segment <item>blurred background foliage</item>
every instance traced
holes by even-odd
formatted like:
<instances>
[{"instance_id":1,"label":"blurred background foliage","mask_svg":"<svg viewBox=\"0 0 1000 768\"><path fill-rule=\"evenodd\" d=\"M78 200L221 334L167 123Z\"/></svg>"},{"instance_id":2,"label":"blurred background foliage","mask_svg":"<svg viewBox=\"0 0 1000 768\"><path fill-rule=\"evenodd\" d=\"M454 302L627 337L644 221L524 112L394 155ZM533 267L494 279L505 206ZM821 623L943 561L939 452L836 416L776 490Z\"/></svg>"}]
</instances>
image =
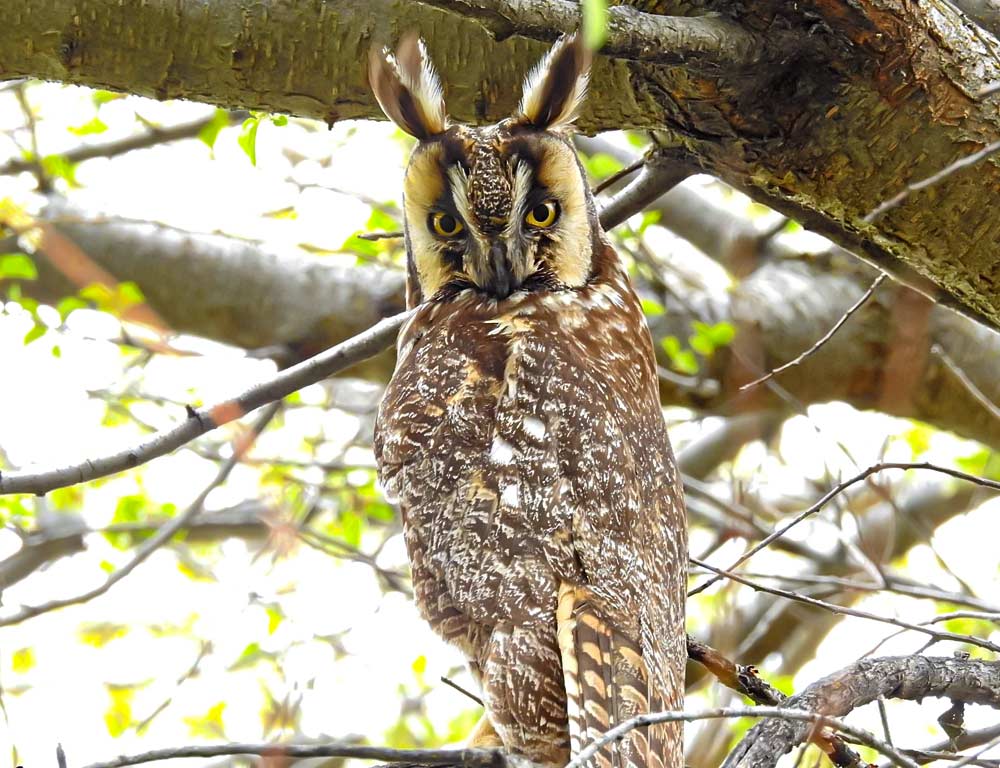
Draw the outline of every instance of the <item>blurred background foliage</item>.
<instances>
[{"instance_id":1,"label":"blurred background foliage","mask_svg":"<svg viewBox=\"0 0 1000 768\"><path fill-rule=\"evenodd\" d=\"M442 682L473 688L460 659L427 631L412 607L398 514L380 493L371 452L372 423L392 357L388 355L285 399L250 446L252 416L208 434L174 454L120 475L38 496L0 496L0 746L9 765L43 765L60 742L75 765L154 747L209 741L345 739L397 747L436 746L463 740L482 711L471 697ZM401 230L400 184L411 140L384 123L321 124L282 115L251 114L35 82L0 85L0 470L74 462L124 447L185 418L187 408L221 400L400 309L403 259ZM910 322L912 306L889 286L806 364L745 394L738 386L809 348L864 291L874 274L829 243L708 177L695 176L611 234L630 266L658 346L665 410L690 499L691 555L722 567L841 480L880 460L929 461L994 478L1000 474L992 443L1000 426L978 387L922 368L883 369ZM997 641L997 623L981 612L1000 610L996 502L989 490L941 476L887 471L855 486L742 569L750 578L828 601ZM723 581L689 601L689 631L789 693L869 652L913 653L928 639L886 624L835 615ZM208 488L205 508L186 529L103 595L78 605L15 622L22 608L86 592L121 570L164 522L177 517ZM656 136L623 132L578 141L586 169L595 184L620 172L655 142ZM715 766L750 723L689 726L689 765ZM895 701L887 707L896 738L922 744L942 737L933 709ZM734 704L734 695L692 667L688 708ZM950 327L953 360L975 359L976 329ZM977 360L968 375L988 378L997 361ZM862 710L851 717L877 731L878 712ZM242 456L222 483L216 473L235 451ZM902 377L907 398L889 396ZM693 567L692 586L707 578Z\"/></svg>"}]
</instances>

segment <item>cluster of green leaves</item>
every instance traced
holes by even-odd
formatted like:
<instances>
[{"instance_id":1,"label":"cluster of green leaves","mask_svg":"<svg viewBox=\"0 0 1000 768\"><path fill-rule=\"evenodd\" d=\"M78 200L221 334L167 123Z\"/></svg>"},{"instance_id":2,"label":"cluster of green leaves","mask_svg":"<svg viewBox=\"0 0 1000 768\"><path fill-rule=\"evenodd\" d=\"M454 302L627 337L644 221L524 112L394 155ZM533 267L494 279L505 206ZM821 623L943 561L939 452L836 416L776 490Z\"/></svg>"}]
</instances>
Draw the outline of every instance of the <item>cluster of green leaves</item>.
<instances>
[{"instance_id":1,"label":"cluster of green leaves","mask_svg":"<svg viewBox=\"0 0 1000 768\"><path fill-rule=\"evenodd\" d=\"M261 121L267 119L275 126L282 127L288 124L288 115L278 114L274 115L261 112L253 112L241 125L238 143L254 166L257 162L257 136ZM199 136L212 147L218 134L219 129L215 129L213 134L207 125L203 130L204 136ZM211 144L207 139L208 135L212 137Z\"/></svg>"},{"instance_id":2,"label":"cluster of green leaves","mask_svg":"<svg viewBox=\"0 0 1000 768\"><path fill-rule=\"evenodd\" d=\"M710 360L718 350L729 346L735 338L736 330L732 324L726 321L710 324L699 321L693 321L691 327L692 331L685 346L676 336L668 335L661 340L661 346L673 369L685 375L697 375L701 367L701 362ZM644 312L649 318L664 313L664 308L655 301L647 299L642 302Z\"/></svg>"}]
</instances>

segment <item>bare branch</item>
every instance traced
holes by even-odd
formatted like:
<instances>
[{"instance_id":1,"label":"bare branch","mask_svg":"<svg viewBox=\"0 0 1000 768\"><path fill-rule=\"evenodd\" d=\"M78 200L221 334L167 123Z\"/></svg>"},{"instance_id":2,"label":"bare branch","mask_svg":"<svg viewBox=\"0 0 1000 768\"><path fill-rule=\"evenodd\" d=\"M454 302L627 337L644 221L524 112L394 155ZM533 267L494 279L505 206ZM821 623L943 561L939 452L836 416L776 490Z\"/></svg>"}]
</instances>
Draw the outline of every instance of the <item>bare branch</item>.
<instances>
[{"instance_id":1,"label":"bare branch","mask_svg":"<svg viewBox=\"0 0 1000 768\"><path fill-rule=\"evenodd\" d=\"M62 154L65 159L71 163L76 163L95 158L112 158L136 150L148 148L161 144L197 136L202 129L214 120L214 114L204 118L167 127L154 127L144 133L100 144L82 145ZM0 166L0 175L10 175L26 171L35 171L37 167L37 147L35 153L36 157L30 160L15 158ZM229 113L228 117L230 124L245 120L249 115L247 111L236 110Z\"/></svg>"},{"instance_id":2,"label":"bare branch","mask_svg":"<svg viewBox=\"0 0 1000 768\"><path fill-rule=\"evenodd\" d=\"M971 395L986 409L988 413L996 419L1000 420L1000 407L984 394L980 388L973 382L965 372L944 350L940 345L935 344L931 349L932 354L936 355L943 362L945 366Z\"/></svg>"},{"instance_id":3,"label":"bare branch","mask_svg":"<svg viewBox=\"0 0 1000 768\"><path fill-rule=\"evenodd\" d=\"M862 660L811 685L801 693L788 698L786 706L842 717L857 707L873 702L880 696L918 701L927 696L941 697L956 701L1000 707L1000 662L944 657L909 656ZM780 756L802 741L809 726L787 720L769 720L754 727L740 745L729 754L722 768L771 768Z\"/></svg>"},{"instance_id":4,"label":"bare branch","mask_svg":"<svg viewBox=\"0 0 1000 768\"><path fill-rule=\"evenodd\" d=\"M924 624L915 624L892 617L882 616L868 612L838 605L786 590L766 586L752 580L726 570L717 568L695 558L690 558L691 562L710 571L755 590L823 609L832 613L884 623L928 635L938 641L950 641L975 645L1000 654L1000 646L986 640L972 636L930 629Z\"/></svg>"},{"instance_id":5,"label":"bare branch","mask_svg":"<svg viewBox=\"0 0 1000 768\"><path fill-rule=\"evenodd\" d=\"M616 726L581 750L579 754L567 764L566 768L584 768L588 763L604 746L620 739L632 730L655 724L671 722L690 722L698 720L747 717L768 718L765 722L774 720L805 724L801 730L808 732L811 725L835 729L849 735L857 741L878 751L897 764L906 768L918 768L917 764L898 750L864 731L849 725L837 718L824 714L780 707L757 707L753 708L721 708L691 713L672 711L639 715Z\"/></svg>"},{"instance_id":6,"label":"bare branch","mask_svg":"<svg viewBox=\"0 0 1000 768\"><path fill-rule=\"evenodd\" d=\"M740 387L741 392L763 383L788 369L798 365L816 352L833 337L840 328L849 320L851 316L867 302L886 278L886 273L880 273L864 293L816 343L792 360L772 370L760 377Z\"/></svg>"},{"instance_id":7,"label":"bare branch","mask_svg":"<svg viewBox=\"0 0 1000 768\"><path fill-rule=\"evenodd\" d=\"M383 320L357 336L288 369L228 400L210 407L190 409L188 418L174 428L160 432L130 448L113 454L68 466L0 474L0 494L25 493L42 494L54 489L95 479L133 468L172 451L201 435L267 404L281 399L303 387L328 377L387 348L393 342L396 332L410 314L402 313Z\"/></svg>"},{"instance_id":8,"label":"bare branch","mask_svg":"<svg viewBox=\"0 0 1000 768\"><path fill-rule=\"evenodd\" d=\"M932 471L996 490L1000 490L1000 482L970 474L962 471L925 462L916 463L908 462L883 462L868 467L852 477L840 483L828 492L815 503L751 548L725 570L730 572L777 539L783 536L792 528L819 511L831 500L848 488L880 472L891 469ZM716 575L688 592L689 597L702 592L724 576Z\"/></svg>"},{"instance_id":9,"label":"bare branch","mask_svg":"<svg viewBox=\"0 0 1000 768\"><path fill-rule=\"evenodd\" d=\"M608 202L598 213L602 226L607 230L611 229L647 207L666 192L694 173L693 169L673 153L655 152L647 157L644 165L638 176Z\"/></svg>"},{"instance_id":10,"label":"bare branch","mask_svg":"<svg viewBox=\"0 0 1000 768\"><path fill-rule=\"evenodd\" d=\"M186 510L169 523L163 526L141 546L126 565L109 575L105 581L97 587L73 597L54 600L36 606L25 606L11 616L0 618L0 627L15 625L42 614L65 607L86 602L105 593L132 572L199 514L209 493L225 481L242 456L274 416L281 405L275 402L258 417L245 438L240 438L239 445L235 446L232 454L220 467L216 475Z\"/></svg>"},{"instance_id":11,"label":"bare branch","mask_svg":"<svg viewBox=\"0 0 1000 768\"><path fill-rule=\"evenodd\" d=\"M405 763L430 766L460 766L464 768L503 768L505 762L503 754L496 750L464 749L397 749L367 746L343 742L333 742L328 744L238 743L215 745L201 745L159 749L128 756L120 756L108 761L90 764L84 768L115 768L177 758L214 757L233 755L251 755L292 758L335 757Z\"/></svg>"}]
</instances>

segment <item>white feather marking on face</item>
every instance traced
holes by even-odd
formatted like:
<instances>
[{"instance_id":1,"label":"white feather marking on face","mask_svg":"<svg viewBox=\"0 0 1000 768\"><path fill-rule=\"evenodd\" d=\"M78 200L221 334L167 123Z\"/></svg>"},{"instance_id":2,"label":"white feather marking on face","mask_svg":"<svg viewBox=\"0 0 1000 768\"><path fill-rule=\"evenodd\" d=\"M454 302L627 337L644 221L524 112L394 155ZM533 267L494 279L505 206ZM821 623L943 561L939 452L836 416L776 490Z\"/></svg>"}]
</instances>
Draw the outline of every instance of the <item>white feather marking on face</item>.
<instances>
[{"instance_id":1,"label":"white feather marking on face","mask_svg":"<svg viewBox=\"0 0 1000 768\"><path fill-rule=\"evenodd\" d=\"M472 230L476 227L472 216L468 193L468 177L463 167L458 163L448 168L447 173L450 185L453 202L466 227Z\"/></svg>"},{"instance_id":2,"label":"white feather marking on face","mask_svg":"<svg viewBox=\"0 0 1000 768\"><path fill-rule=\"evenodd\" d=\"M517 507L519 503L519 488L517 484L509 484L504 489L500 498L501 503L509 507Z\"/></svg>"},{"instance_id":3,"label":"white feather marking on face","mask_svg":"<svg viewBox=\"0 0 1000 768\"><path fill-rule=\"evenodd\" d=\"M532 182L532 169L527 163L519 162L516 167L512 192L513 200L512 212L503 233L505 238L511 238L516 234L526 213L526 207L527 197L531 190Z\"/></svg>"},{"instance_id":4,"label":"white feather marking on face","mask_svg":"<svg viewBox=\"0 0 1000 768\"><path fill-rule=\"evenodd\" d=\"M490 459L493 463L501 465L507 465L513 460L514 454L514 447L500 436L495 436L490 451Z\"/></svg>"},{"instance_id":5,"label":"white feather marking on face","mask_svg":"<svg viewBox=\"0 0 1000 768\"><path fill-rule=\"evenodd\" d=\"M540 440L545 437L547 430L545 424L538 418L531 416L526 416L523 420L524 429L528 434L537 439Z\"/></svg>"}]
</instances>

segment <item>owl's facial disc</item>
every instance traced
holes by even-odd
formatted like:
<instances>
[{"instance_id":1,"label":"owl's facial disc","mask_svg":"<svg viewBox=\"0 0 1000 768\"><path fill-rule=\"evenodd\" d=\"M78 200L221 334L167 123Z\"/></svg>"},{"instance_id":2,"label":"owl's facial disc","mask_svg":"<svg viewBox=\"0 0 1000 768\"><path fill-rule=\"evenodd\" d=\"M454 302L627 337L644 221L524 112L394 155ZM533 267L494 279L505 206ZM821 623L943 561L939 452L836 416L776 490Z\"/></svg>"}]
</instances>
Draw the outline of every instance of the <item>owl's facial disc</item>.
<instances>
[{"instance_id":1,"label":"owl's facial disc","mask_svg":"<svg viewBox=\"0 0 1000 768\"><path fill-rule=\"evenodd\" d=\"M471 287L500 301L518 290L561 289L582 286L590 276L593 236L586 183L573 149L563 138L542 132L501 125L481 129L453 126L435 141L420 145L412 157L404 185L408 243L423 297L429 299L444 291Z\"/></svg>"},{"instance_id":2,"label":"owl's facial disc","mask_svg":"<svg viewBox=\"0 0 1000 768\"><path fill-rule=\"evenodd\" d=\"M451 124L446 112L442 88L422 42L410 34L402 39L395 54L373 48L369 60L369 82L386 116L419 141L405 176L404 192L408 265L408 303L416 302L470 287L501 301L519 290L559 290L582 286L591 276L595 241L601 237L595 209L581 166L565 134L572 126L587 89L591 53L580 35L562 36L526 78L521 100L512 117L482 130Z\"/></svg>"}]
</instances>

